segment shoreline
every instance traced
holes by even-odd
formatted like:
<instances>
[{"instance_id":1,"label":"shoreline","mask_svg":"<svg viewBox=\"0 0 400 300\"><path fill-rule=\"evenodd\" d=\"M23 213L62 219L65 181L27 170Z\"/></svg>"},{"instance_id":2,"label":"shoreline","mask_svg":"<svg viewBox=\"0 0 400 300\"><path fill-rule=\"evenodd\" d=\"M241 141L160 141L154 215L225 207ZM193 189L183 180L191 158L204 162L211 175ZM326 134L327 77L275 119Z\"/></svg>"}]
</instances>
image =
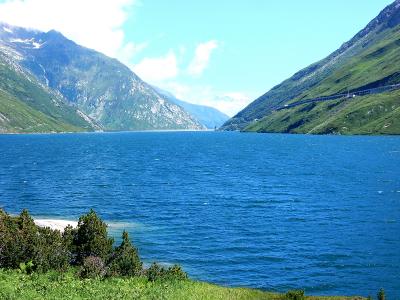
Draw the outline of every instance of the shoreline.
<instances>
[{"instance_id":1,"label":"shoreline","mask_svg":"<svg viewBox=\"0 0 400 300\"><path fill-rule=\"evenodd\" d=\"M48 227L53 230L58 230L61 232L63 232L66 226L70 225L74 228L76 228L78 224L78 222L76 221L65 220L57 219L47 219L37 218L39 219L34 218L34 222L37 226L42 227Z\"/></svg>"},{"instance_id":2,"label":"shoreline","mask_svg":"<svg viewBox=\"0 0 400 300\"><path fill-rule=\"evenodd\" d=\"M4 135L58 135L81 134L98 134L119 133L158 133L181 132L215 132L219 130L211 129L198 130L194 129L164 129L166 130L160 129L153 129L151 130L132 130L110 131L80 131L52 132L0 132L0 136Z\"/></svg>"}]
</instances>

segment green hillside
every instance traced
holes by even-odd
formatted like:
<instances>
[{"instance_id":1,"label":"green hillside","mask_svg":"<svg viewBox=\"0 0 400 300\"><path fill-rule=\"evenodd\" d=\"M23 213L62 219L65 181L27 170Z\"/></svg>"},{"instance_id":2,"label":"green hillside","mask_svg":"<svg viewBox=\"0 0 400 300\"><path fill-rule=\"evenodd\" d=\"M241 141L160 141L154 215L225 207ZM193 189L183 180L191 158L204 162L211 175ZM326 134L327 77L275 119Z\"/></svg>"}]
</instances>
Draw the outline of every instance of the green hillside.
<instances>
[{"instance_id":1,"label":"green hillside","mask_svg":"<svg viewBox=\"0 0 400 300\"><path fill-rule=\"evenodd\" d=\"M400 134L400 120L399 115L400 95L398 91L360 97L323 102L307 104L287 109L276 110L282 106L305 99L367 89L400 83L400 6L396 8L398 1L389 6L363 30L358 33L355 37L325 59L299 72L258 99L225 124L221 129L267 132L304 133L323 134L327 133L344 134Z\"/></svg>"},{"instance_id":2,"label":"green hillside","mask_svg":"<svg viewBox=\"0 0 400 300\"><path fill-rule=\"evenodd\" d=\"M321 134L363 134L367 135L380 134L400 134L400 91L376 95L372 95L361 97L357 97L351 100L335 100L316 104L314 103L306 104L290 109L278 111L246 127L245 131L298 133Z\"/></svg>"},{"instance_id":3,"label":"green hillside","mask_svg":"<svg viewBox=\"0 0 400 300\"><path fill-rule=\"evenodd\" d=\"M18 133L22 132L26 133L45 132L69 132L82 131L83 127L78 127L70 124L64 123L45 114L33 108L9 94L0 90L0 132L7 133Z\"/></svg>"},{"instance_id":4,"label":"green hillside","mask_svg":"<svg viewBox=\"0 0 400 300\"><path fill-rule=\"evenodd\" d=\"M44 87L34 78L0 56L0 132L72 132L93 130L92 125L90 124L76 112L76 109L64 103L60 97Z\"/></svg>"}]
</instances>

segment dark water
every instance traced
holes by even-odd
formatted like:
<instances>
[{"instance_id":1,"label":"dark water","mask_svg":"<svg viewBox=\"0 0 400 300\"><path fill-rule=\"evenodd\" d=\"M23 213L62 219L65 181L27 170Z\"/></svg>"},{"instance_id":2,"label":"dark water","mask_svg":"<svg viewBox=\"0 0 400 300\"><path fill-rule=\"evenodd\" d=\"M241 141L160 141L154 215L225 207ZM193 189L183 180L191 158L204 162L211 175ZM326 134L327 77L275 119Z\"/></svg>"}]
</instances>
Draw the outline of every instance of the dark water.
<instances>
[{"instance_id":1,"label":"dark water","mask_svg":"<svg viewBox=\"0 0 400 300\"><path fill-rule=\"evenodd\" d=\"M304 288L308 294L349 294L374 295L383 286L391 299L400 297L400 137L354 137L263 135L257 134L172 132L159 133L66 134L62 135L0 135L0 206L14 214L27 207L34 215L57 219L74 219L92 207L105 219L128 229L145 260L182 264L193 278L234 286L248 286L280 291L296 288Z\"/></svg>"}]
</instances>

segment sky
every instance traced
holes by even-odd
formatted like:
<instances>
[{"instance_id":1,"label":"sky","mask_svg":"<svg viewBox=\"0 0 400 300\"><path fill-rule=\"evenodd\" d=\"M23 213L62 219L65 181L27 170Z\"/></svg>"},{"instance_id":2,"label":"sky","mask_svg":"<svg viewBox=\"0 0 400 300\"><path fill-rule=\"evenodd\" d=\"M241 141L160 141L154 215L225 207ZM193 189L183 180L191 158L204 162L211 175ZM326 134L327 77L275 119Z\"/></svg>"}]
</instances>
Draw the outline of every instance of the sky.
<instances>
[{"instance_id":1,"label":"sky","mask_svg":"<svg viewBox=\"0 0 400 300\"><path fill-rule=\"evenodd\" d=\"M0 0L0 21L15 25L47 31L53 28L79 44L116 58L127 65L145 81L171 92L184 101L214 107L231 116L273 87L303 68L327 56L368 24L392 0L340 0L330 1L312 0L292 1L258 0L204 0L198 1L176 0Z\"/></svg>"}]
</instances>

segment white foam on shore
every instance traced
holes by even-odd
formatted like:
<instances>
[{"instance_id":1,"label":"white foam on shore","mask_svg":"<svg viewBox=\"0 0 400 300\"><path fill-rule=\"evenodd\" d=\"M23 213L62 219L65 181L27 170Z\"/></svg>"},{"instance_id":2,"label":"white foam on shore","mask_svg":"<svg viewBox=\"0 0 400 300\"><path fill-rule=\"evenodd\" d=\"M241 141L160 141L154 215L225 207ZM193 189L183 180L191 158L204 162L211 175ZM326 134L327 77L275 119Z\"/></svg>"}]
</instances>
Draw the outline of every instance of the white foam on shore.
<instances>
[{"instance_id":1,"label":"white foam on shore","mask_svg":"<svg viewBox=\"0 0 400 300\"><path fill-rule=\"evenodd\" d=\"M54 230L64 231L65 227L66 227L69 225L70 225L75 228L78 224L78 222L74 221L67 220L51 219L34 219L34 221L37 226L44 227L48 227Z\"/></svg>"}]
</instances>

